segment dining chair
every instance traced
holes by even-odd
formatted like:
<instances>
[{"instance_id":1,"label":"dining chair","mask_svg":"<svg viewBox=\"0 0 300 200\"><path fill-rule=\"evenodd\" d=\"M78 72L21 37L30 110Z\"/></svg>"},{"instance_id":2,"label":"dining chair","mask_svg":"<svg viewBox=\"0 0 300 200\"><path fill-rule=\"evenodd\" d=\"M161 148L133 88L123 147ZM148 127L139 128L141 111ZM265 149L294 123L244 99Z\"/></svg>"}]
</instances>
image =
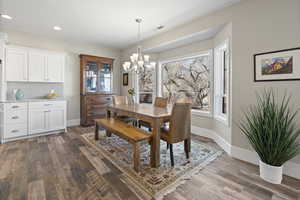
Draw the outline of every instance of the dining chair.
<instances>
[{"instance_id":1,"label":"dining chair","mask_svg":"<svg viewBox=\"0 0 300 200\"><path fill-rule=\"evenodd\" d=\"M113 96L113 105L129 104L129 101L127 96ZM119 115L121 116L117 116L117 118L127 123L132 123L135 127L137 123L136 119L128 117L129 116L125 116Z\"/></svg>"},{"instance_id":2,"label":"dining chair","mask_svg":"<svg viewBox=\"0 0 300 200\"><path fill-rule=\"evenodd\" d=\"M168 102L167 98L160 97L156 97L155 99L154 106L163 108L167 107ZM139 120L139 128L141 128L141 126L148 128L149 131L151 131L151 124L145 121Z\"/></svg>"},{"instance_id":3,"label":"dining chair","mask_svg":"<svg viewBox=\"0 0 300 200\"><path fill-rule=\"evenodd\" d=\"M176 99L176 103L188 103L192 104L192 98L184 97L182 98L180 98Z\"/></svg>"},{"instance_id":4,"label":"dining chair","mask_svg":"<svg viewBox=\"0 0 300 200\"><path fill-rule=\"evenodd\" d=\"M167 144L170 150L170 156L172 168L174 166L173 145L173 144L181 142L184 142L184 148L187 160L189 156L191 149L191 103L175 103L172 109L172 111L169 128L166 126L161 129L161 139L167 142Z\"/></svg>"}]
</instances>

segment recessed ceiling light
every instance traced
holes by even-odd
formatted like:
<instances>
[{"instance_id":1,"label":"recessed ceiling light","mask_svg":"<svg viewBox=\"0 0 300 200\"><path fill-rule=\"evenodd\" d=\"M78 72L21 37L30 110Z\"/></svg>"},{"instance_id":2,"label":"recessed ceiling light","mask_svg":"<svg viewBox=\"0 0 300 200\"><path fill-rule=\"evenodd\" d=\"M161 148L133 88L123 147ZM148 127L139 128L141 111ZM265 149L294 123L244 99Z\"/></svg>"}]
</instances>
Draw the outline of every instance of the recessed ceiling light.
<instances>
[{"instance_id":1,"label":"recessed ceiling light","mask_svg":"<svg viewBox=\"0 0 300 200\"><path fill-rule=\"evenodd\" d=\"M4 14L0 14L2 18L11 20L13 18L11 16Z\"/></svg>"},{"instance_id":2,"label":"recessed ceiling light","mask_svg":"<svg viewBox=\"0 0 300 200\"><path fill-rule=\"evenodd\" d=\"M63 30L62 29L62 28L58 26L54 26L53 29L57 31Z\"/></svg>"}]
</instances>

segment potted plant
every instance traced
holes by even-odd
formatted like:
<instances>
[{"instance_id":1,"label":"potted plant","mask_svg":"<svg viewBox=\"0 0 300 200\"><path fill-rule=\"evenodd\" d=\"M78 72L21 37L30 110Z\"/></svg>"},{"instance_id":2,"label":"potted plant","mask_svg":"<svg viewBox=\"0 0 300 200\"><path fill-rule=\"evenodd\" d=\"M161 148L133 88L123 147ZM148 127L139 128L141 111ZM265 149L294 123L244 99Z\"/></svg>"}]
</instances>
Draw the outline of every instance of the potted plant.
<instances>
[{"instance_id":1,"label":"potted plant","mask_svg":"<svg viewBox=\"0 0 300 200\"><path fill-rule=\"evenodd\" d=\"M295 118L299 110L292 110L289 106L291 96L284 95L284 96L278 103L275 99L275 96L273 90L266 90L262 95L258 95L257 100L257 104L249 107L249 109L244 113L245 117L240 124L240 128L242 132L248 139L251 145L258 155L260 159L259 163L260 171L260 177L266 181L275 184L280 184L282 180L282 172L283 164L296 156L300 153L300 145L297 139L300 134L300 129L295 129Z\"/></svg>"},{"instance_id":2,"label":"potted plant","mask_svg":"<svg viewBox=\"0 0 300 200\"><path fill-rule=\"evenodd\" d=\"M128 88L128 94L129 94L131 99L131 103L134 104L134 97L135 93L134 88L130 88L129 90Z\"/></svg>"}]
</instances>

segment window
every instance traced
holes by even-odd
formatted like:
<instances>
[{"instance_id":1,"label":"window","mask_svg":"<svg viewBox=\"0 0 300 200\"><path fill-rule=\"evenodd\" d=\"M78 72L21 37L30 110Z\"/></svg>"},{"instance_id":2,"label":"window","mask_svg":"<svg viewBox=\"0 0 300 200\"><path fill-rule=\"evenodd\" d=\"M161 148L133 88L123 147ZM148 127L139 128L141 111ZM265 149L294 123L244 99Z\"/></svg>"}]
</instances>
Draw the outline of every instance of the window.
<instances>
[{"instance_id":1,"label":"window","mask_svg":"<svg viewBox=\"0 0 300 200\"><path fill-rule=\"evenodd\" d=\"M214 98L215 114L214 114L216 119L226 122L228 121L228 112L229 104L228 106L229 98L229 55L228 40L227 40L215 48L214 54L215 58L214 67L214 94L215 92Z\"/></svg>"},{"instance_id":2,"label":"window","mask_svg":"<svg viewBox=\"0 0 300 200\"><path fill-rule=\"evenodd\" d=\"M138 85L138 90L135 91L138 91L138 101L141 103L150 103L150 105L153 101L155 84L155 68L150 67L146 67L143 72L141 72L138 76L138 81L137 79Z\"/></svg>"},{"instance_id":3,"label":"window","mask_svg":"<svg viewBox=\"0 0 300 200\"><path fill-rule=\"evenodd\" d=\"M161 95L168 98L169 102L174 102L177 98L186 97L192 98L193 102L192 107L195 110L209 112L211 111L211 76L212 56L211 51L192 57L184 58L161 63Z\"/></svg>"}]
</instances>

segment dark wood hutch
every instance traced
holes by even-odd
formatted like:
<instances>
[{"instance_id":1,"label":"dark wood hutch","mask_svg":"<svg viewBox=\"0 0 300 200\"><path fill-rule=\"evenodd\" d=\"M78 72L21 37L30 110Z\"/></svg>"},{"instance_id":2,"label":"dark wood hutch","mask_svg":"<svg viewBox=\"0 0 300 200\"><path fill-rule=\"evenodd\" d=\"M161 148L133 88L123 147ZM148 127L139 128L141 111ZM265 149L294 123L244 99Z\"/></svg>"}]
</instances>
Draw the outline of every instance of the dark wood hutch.
<instances>
[{"instance_id":1,"label":"dark wood hutch","mask_svg":"<svg viewBox=\"0 0 300 200\"><path fill-rule=\"evenodd\" d=\"M106 111L106 106L112 102L113 80L113 63L114 59L80 54L80 90L81 112L81 126L87 126L94 125L94 119L98 118L105 117Z\"/></svg>"}]
</instances>

